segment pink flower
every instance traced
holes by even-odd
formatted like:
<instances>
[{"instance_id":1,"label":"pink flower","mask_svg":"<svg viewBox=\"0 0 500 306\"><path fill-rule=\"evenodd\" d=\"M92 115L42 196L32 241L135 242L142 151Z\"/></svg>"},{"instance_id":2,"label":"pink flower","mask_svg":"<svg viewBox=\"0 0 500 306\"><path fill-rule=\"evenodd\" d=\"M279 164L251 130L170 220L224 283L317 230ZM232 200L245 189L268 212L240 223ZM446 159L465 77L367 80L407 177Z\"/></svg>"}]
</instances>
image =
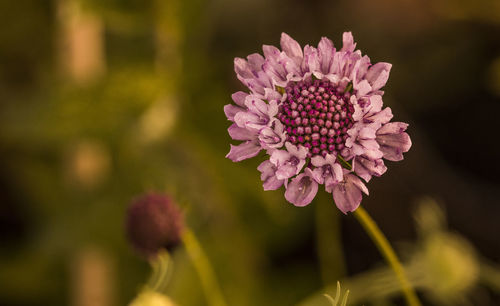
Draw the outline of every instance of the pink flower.
<instances>
[{"instance_id":1,"label":"pink flower","mask_svg":"<svg viewBox=\"0 0 500 306\"><path fill-rule=\"evenodd\" d=\"M323 37L316 48L308 45L303 48L284 32L281 37L281 50L273 46L263 45L263 54L250 54L247 59L235 58L235 69L238 79L249 88L249 93L237 92L232 97L235 104L226 105L224 109L226 116L233 123L228 130L232 138L243 142L237 146L232 145L227 157L235 162L256 156L263 149L270 158L258 166L265 190L275 190L285 185L285 199L297 206L307 206L314 198L320 185L324 185L326 191L332 194L338 208L345 213L355 210L361 203L362 193L369 194L365 184L374 176L380 176L387 170L383 159L394 161L403 160L402 154L410 149L411 141L406 131L407 123L389 122L393 116L391 109L383 107L382 97L384 93L381 89L387 81L391 67L389 63L371 64L370 59L357 50L351 32L343 33L343 48L336 50L331 40Z\"/></svg>"}]
</instances>

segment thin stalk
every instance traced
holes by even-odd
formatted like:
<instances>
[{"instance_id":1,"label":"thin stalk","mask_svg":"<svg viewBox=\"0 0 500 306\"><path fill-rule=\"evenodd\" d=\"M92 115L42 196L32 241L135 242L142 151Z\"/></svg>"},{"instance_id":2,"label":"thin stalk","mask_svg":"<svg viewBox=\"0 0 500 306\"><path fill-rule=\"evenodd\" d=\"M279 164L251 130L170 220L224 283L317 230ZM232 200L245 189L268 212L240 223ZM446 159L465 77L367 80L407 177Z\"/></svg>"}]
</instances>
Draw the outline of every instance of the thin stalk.
<instances>
[{"instance_id":1,"label":"thin stalk","mask_svg":"<svg viewBox=\"0 0 500 306\"><path fill-rule=\"evenodd\" d=\"M168 251L163 249L158 252L156 257L151 261L151 265L153 270L152 274L148 282L149 287L154 291L160 292L164 291L167 285L172 273L172 267L173 263L171 259L170 255Z\"/></svg>"},{"instance_id":2,"label":"thin stalk","mask_svg":"<svg viewBox=\"0 0 500 306\"><path fill-rule=\"evenodd\" d=\"M225 306L226 304L217 281L215 274L208 260L193 232L187 228L183 230L182 239L187 252L192 261L195 268L200 278L203 290L210 306Z\"/></svg>"},{"instance_id":3,"label":"thin stalk","mask_svg":"<svg viewBox=\"0 0 500 306\"><path fill-rule=\"evenodd\" d=\"M406 276L404 269L395 252L384 235L374 221L364 209L360 206L354 211L354 215L371 238L385 259L391 267L396 275L400 284L408 305L413 306L420 306L421 304L416 294Z\"/></svg>"}]
</instances>

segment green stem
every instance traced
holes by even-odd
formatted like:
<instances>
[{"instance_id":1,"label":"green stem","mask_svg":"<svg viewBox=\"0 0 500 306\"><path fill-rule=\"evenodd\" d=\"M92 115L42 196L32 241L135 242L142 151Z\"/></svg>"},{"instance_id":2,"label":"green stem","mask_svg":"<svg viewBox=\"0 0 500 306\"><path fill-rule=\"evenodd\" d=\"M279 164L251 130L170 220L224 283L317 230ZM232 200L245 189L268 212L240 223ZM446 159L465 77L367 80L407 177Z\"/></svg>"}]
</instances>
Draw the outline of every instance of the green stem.
<instances>
[{"instance_id":1,"label":"green stem","mask_svg":"<svg viewBox=\"0 0 500 306\"><path fill-rule=\"evenodd\" d=\"M354 215L374 242L377 247L383 256L392 268L398 279L407 302L411 306L419 306L421 305L416 294L407 278L403 267L396 254L386 238L374 221L364 209L360 206L354 211Z\"/></svg>"},{"instance_id":2,"label":"green stem","mask_svg":"<svg viewBox=\"0 0 500 306\"><path fill-rule=\"evenodd\" d=\"M187 228L183 230L182 239L188 254L191 259L196 270L200 278L203 290L210 305L213 306L226 306L225 302L219 286L216 280L215 274L209 262L193 232Z\"/></svg>"},{"instance_id":3,"label":"green stem","mask_svg":"<svg viewBox=\"0 0 500 306\"><path fill-rule=\"evenodd\" d=\"M172 271L171 267L172 263L169 252L163 249L158 252L156 257L151 261L151 265L153 270L152 274L148 282L148 285L153 291L162 292L164 291L167 285L171 275Z\"/></svg>"}]
</instances>

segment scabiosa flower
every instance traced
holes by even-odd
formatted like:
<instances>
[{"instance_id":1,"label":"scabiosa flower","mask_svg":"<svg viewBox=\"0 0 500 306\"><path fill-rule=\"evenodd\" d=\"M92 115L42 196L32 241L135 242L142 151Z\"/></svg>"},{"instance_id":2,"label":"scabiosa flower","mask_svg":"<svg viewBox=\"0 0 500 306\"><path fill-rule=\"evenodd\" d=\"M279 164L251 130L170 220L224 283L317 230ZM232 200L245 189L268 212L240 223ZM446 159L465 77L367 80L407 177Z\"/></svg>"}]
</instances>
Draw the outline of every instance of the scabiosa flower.
<instances>
[{"instance_id":1,"label":"scabiosa flower","mask_svg":"<svg viewBox=\"0 0 500 306\"><path fill-rule=\"evenodd\" d=\"M244 141L238 145L232 145L226 157L236 162L258 155L263 149L270 158L258 166L265 190L275 190L285 185L285 199L297 206L307 206L314 198L320 185L324 185L326 191L333 194L333 199L340 210L345 213L353 211L360 205L362 193L369 194L365 184L374 176L380 176L387 170L383 159L398 161L403 159L402 153L407 152L411 146L411 141L406 131L408 125L400 122L389 122L393 117L390 107L383 108L382 89L388 78L391 67L389 63L371 64L369 57L357 50L351 32L343 33L343 47L337 51L330 39L322 38L317 48L307 45L302 49L298 43L284 32L281 37L281 50L273 46L263 45L264 56L252 53L245 59L235 58L235 71L239 80L248 87L249 93L239 91L231 96L235 104L225 105L224 110L227 118L234 123L227 129L232 139Z\"/></svg>"},{"instance_id":2,"label":"scabiosa flower","mask_svg":"<svg viewBox=\"0 0 500 306\"><path fill-rule=\"evenodd\" d=\"M183 228L183 219L180 211L172 199L164 195L152 193L140 196L132 202L128 209L126 217L126 233L129 240L133 247L144 256L148 258L154 257L161 249L171 250L181 242L181 232Z\"/></svg>"}]
</instances>

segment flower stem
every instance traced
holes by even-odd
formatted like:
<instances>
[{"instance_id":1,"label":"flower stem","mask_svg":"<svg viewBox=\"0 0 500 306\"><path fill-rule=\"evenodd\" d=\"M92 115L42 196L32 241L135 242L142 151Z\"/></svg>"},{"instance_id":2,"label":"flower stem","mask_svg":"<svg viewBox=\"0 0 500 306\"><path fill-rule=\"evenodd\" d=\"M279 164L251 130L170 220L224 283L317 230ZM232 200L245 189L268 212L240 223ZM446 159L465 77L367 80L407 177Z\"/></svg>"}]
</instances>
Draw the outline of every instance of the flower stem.
<instances>
[{"instance_id":1,"label":"flower stem","mask_svg":"<svg viewBox=\"0 0 500 306\"><path fill-rule=\"evenodd\" d=\"M172 261L170 255L168 251L163 249L159 251L156 257L151 261L151 265L153 270L152 274L148 282L148 285L153 291L162 292L164 291L167 285L171 275L173 262Z\"/></svg>"},{"instance_id":2,"label":"flower stem","mask_svg":"<svg viewBox=\"0 0 500 306\"><path fill-rule=\"evenodd\" d=\"M226 305L220 288L216 280L215 274L208 259L204 253L196 237L192 231L186 228L182 232L182 239L188 254L191 259L196 270L200 278L203 290L210 306L224 306Z\"/></svg>"},{"instance_id":3,"label":"flower stem","mask_svg":"<svg viewBox=\"0 0 500 306\"><path fill-rule=\"evenodd\" d=\"M360 206L354 211L354 215L371 238L385 259L391 267L399 280L402 290L409 306L420 306L421 304L416 294L406 276L404 269L395 252L384 235L374 221L364 209Z\"/></svg>"}]
</instances>

